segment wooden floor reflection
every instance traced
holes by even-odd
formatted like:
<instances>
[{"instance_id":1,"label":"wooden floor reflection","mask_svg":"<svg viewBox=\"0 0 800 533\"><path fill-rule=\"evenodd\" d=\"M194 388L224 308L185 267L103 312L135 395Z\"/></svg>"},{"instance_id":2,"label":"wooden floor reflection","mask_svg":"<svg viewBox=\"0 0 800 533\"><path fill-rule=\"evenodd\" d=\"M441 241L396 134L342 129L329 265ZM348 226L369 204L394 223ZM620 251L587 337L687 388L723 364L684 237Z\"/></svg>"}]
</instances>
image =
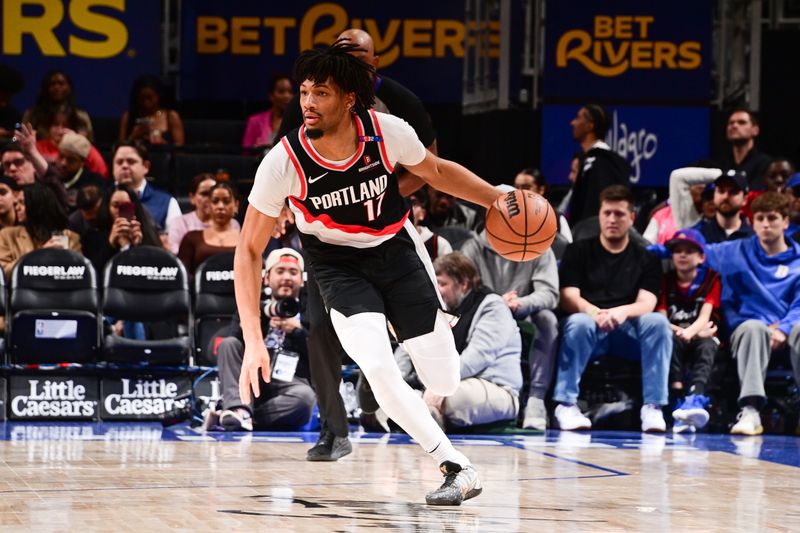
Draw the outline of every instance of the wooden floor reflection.
<instances>
[{"instance_id":1,"label":"wooden floor reflection","mask_svg":"<svg viewBox=\"0 0 800 533\"><path fill-rule=\"evenodd\" d=\"M165 433L157 426L120 425L99 431L92 425L9 425L0 448L0 531L141 531L398 532L451 532L648 531L797 531L800 527L800 473L796 440L771 441L769 437L735 441L721 435L718 444L704 446L667 437L620 435L598 436L550 433L546 436L458 439L458 444L479 468L484 484L484 494L456 509L432 508L424 504L424 493L442 482L433 462L404 438L372 435L354 439L354 453L337 463L310 463L303 460L313 434L228 436L228 441L192 432ZM781 460L764 460L765 448L775 449Z\"/></svg>"}]
</instances>

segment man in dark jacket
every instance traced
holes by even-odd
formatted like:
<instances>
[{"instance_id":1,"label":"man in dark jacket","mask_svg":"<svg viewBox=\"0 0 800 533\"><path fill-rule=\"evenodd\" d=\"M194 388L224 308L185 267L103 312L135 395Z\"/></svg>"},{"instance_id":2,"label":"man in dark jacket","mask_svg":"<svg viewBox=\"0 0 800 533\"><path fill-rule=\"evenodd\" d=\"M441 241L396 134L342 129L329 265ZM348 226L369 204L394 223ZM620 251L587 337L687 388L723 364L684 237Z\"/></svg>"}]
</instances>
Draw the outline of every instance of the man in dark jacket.
<instances>
[{"instance_id":1,"label":"man in dark jacket","mask_svg":"<svg viewBox=\"0 0 800 533\"><path fill-rule=\"evenodd\" d=\"M610 125L610 114L604 106L596 104L588 104L580 108L576 116L570 123L574 139L579 143L584 154L583 162L574 184L567 215L571 226L588 217L596 216L599 210L599 193L611 185L628 185L631 174L631 168L627 160L617 154L603 140Z\"/></svg>"}]
</instances>

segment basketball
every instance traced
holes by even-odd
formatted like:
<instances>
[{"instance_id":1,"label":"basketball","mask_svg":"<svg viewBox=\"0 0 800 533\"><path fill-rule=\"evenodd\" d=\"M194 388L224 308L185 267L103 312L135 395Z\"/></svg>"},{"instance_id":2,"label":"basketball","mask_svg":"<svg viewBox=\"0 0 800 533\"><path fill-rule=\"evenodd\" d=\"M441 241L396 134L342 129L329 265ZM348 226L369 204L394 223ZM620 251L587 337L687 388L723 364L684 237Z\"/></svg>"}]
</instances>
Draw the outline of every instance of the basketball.
<instances>
[{"instance_id":1,"label":"basketball","mask_svg":"<svg viewBox=\"0 0 800 533\"><path fill-rule=\"evenodd\" d=\"M519 262L530 261L545 253L552 243L557 233L557 220L555 211L544 197L531 191L515 189L498 197L488 210L485 223L487 238L493 249L500 255L509 260Z\"/></svg>"}]
</instances>

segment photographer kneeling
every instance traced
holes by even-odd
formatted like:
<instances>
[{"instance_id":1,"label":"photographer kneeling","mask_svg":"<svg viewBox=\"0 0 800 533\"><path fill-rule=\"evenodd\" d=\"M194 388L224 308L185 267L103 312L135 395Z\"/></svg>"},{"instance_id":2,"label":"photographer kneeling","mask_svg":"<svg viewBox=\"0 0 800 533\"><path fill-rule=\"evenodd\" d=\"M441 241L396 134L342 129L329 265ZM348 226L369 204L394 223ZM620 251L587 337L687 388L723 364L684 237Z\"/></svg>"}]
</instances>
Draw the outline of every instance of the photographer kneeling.
<instances>
[{"instance_id":1,"label":"photographer kneeling","mask_svg":"<svg viewBox=\"0 0 800 533\"><path fill-rule=\"evenodd\" d=\"M239 381L244 351L244 346L238 314L234 316L229 335L217 347L218 368L223 396L223 410L220 416L220 424L228 431L252 431L254 426L258 429L280 429L295 430L304 425L309 421L316 398L308 378L307 333L300 320L300 306L298 298L303 282L304 261L300 253L290 248L281 248L270 253L266 261L266 273L265 284L271 289L271 297L265 306L262 320L267 321L262 327L266 334L265 341L270 354L272 366L271 382L267 384L261 379L261 396L249 405L242 405L239 393Z\"/></svg>"}]
</instances>

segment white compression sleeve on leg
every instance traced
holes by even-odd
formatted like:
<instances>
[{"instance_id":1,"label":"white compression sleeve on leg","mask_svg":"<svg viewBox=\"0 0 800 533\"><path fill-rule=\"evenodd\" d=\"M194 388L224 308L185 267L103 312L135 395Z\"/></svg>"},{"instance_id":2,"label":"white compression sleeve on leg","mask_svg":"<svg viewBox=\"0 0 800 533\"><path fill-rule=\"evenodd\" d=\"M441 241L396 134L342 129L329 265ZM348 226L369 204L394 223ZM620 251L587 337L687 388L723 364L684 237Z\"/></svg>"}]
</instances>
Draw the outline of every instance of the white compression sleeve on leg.
<instances>
[{"instance_id":1,"label":"white compression sleeve on leg","mask_svg":"<svg viewBox=\"0 0 800 533\"><path fill-rule=\"evenodd\" d=\"M398 424L424 448L426 452L442 446L445 441L449 442L446 436L430 415L428 408L422 399L403 379L393 355L387 331L386 317L379 313L360 313L347 317L332 308L330 314L333 325L343 347L350 357L357 363L369 382L378 403L390 418Z\"/></svg>"},{"instance_id":2,"label":"white compression sleeve on leg","mask_svg":"<svg viewBox=\"0 0 800 533\"><path fill-rule=\"evenodd\" d=\"M403 346L411 358L421 382L432 392L440 396L451 396L457 389L460 382L460 360L448 319L440 310L437 314L434 330L435 331L403 341Z\"/></svg>"}]
</instances>

